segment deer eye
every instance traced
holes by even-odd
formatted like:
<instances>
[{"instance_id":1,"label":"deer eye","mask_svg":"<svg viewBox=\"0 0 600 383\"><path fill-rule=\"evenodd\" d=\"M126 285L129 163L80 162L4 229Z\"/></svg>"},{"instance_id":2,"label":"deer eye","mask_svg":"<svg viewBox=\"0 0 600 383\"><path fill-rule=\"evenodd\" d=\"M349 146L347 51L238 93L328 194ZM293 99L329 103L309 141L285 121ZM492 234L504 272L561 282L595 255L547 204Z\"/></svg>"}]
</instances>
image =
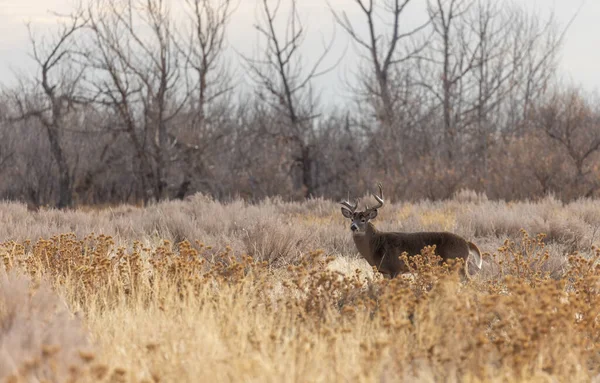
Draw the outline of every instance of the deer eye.
<instances>
[{"instance_id":1,"label":"deer eye","mask_svg":"<svg viewBox=\"0 0 600 383\"><path fill-rule=\"evenodd\" d=\"M361 218L361 222L363 223L367 221L366 220L363 216L363 218Z\"/></svg>"}]
</instances>

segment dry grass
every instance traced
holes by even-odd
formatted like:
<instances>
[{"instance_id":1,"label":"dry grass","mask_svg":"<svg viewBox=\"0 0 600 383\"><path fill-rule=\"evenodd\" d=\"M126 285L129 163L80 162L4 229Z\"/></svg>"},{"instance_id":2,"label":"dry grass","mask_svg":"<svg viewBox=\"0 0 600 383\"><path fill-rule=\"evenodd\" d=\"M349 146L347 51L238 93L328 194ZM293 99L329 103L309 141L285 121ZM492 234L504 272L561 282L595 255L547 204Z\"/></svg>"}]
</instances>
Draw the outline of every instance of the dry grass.
<instances>
[{"instance_id":1,"label":"dry grass","mask_svg":"<svg viewBox=\"0 0 600 383\"><path fill-rule=\"evenodd\" d=\"M461 284L454 267L431 264L435 256L429 248L414 259L412 277L387 281L374 274L357 255L337 204L322 199L293 204L271 199L252 206L238 200L224 205L199 195L183 202L167 202L143 209L125 206L99 210L28 212L23 204L1 204L0 256L6 275L0 277L0 376L8 381L156 382L239 381L257 382L416 381L589 381L599 376L600 252L595 250L600 213L597 201L583 200L565 206L551 198L540 201L505 204L463 191L452 200L437 203L391 204L382 209L376 225L385 230L452 230L476 242L486 253L484 268L469 284Z\"/></svg>"},{"instance_id":2,"label":"dry grass","mask_svg":"<svg viewBox=\"0 0 600 383\"><path fill-rule=\"evenodd\" d=\"M28 381L43 379L54 381L77 373L86 357L91 351L86 333L80 325L79 321L73 318L64 302L44 283L30 283L27 278L13 274L9 275L3 272L0 276L0 379L8 379L12 375L18 374Z\"/></svg>"}]
</instances>

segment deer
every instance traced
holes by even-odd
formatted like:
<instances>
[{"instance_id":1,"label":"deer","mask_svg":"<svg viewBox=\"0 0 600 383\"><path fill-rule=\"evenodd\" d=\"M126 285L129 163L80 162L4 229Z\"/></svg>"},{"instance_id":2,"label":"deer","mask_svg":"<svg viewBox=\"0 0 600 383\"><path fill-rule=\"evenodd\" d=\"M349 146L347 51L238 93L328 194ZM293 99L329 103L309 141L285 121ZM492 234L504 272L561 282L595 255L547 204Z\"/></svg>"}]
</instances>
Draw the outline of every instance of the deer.
<instances>
[{"instance_id":1,"label":"deer","mask_svg":"<svg viewBox=\"0 0 600 383\"><path fill-rule=\"evenodd\" d=\"M350 228L355 245L361 256L373 267L386 278L394 278L409 271L408 267L400 257L405 251L409 257L419 254L427 246L435 246L435 253L445 262L451 259L464 259L464 268L461 272L467 279L472 280L468 270L469 258L472 254L475 258L475 264L479 271L482 267L482 257L479 248L473 243L456 234L448 232L379 232L370 221L377 217L379 209L384 206L383 192L381 183L378 183L379 195L372 194L378 204L362 211L356 211L358 204L358 199L353 206L347 200L340 202L342 204L341 211L344 217L351 220Z\"/></svg>"}]
</instances>

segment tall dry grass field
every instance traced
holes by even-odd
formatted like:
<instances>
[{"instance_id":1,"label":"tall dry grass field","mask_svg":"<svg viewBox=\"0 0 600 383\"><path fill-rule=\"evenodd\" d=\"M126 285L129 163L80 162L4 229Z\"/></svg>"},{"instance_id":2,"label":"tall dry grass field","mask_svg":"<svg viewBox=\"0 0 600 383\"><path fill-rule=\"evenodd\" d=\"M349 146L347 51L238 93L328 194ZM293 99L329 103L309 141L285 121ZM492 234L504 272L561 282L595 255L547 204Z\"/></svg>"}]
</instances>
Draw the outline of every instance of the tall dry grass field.
<instances>
[{"instance_id":1,"label":"tall dry grass field","mask_svg":"<svg viewBox=\"0 0 600 383\"><path fill-rule=\"evenodd\" d=\"M476 242L485 253L483 270L463 285L453 267L432 264L433 252L427 248L413 262L411 277L384 281L357 256L348 228L335 202L319 200L293 204L271 199L254 206L239 201L223 204L198 195L186 201L162 203L144 209L131 207L28 212L26 205L7 203L0 205L0 256L3 270L0 277L0 378L10 382L74 381L91 382L378 382L591 381L600 375L600 279L598 275L600 210L599 201L583 200L565 205L551 198L535 202L510 203L492 202L472 193L462 193L445 202L387 205L374 223L382 230L449 230Z\"/></svg>"}]
</instances>

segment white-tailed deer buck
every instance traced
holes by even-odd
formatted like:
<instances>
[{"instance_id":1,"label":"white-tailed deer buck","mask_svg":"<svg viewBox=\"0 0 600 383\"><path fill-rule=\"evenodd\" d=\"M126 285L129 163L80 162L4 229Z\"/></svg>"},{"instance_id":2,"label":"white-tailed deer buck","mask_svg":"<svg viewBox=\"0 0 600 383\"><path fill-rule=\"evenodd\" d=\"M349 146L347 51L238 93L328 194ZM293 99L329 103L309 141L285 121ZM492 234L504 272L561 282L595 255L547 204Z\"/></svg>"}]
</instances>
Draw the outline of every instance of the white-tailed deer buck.
<instances>
[{"instance_id":1,"label":"white-tailed deer buck","mask_svg":"<svg viewBox=\"0 0 600 383\"><path fill-rule=\"evenodd\" d=\"M400 258L403 252L407 253L409 257L419 254L427 246L436 246L435 253L441 257L444 262L450 259L456 259L460 258L464 260L464 276L470 279L468 268L469 255L475 255L475 265L481 270L482 264L481 253L476 245L455 234L447 232L417 232L413 233L391 232L379 232L370 221L377 217L378 209L384 205L382 187L379 183L379 196L373 194L379 205L370 208L367 206L365 210L357 212L358 200L352 205L346 201L341 202L342 206L341 210L344 217L353 220L350 226L355 244L362 257L366 259L371 266L375 266L379 272L392 278L409 271L406 265Z\"/></svg>"}]
</instances>

